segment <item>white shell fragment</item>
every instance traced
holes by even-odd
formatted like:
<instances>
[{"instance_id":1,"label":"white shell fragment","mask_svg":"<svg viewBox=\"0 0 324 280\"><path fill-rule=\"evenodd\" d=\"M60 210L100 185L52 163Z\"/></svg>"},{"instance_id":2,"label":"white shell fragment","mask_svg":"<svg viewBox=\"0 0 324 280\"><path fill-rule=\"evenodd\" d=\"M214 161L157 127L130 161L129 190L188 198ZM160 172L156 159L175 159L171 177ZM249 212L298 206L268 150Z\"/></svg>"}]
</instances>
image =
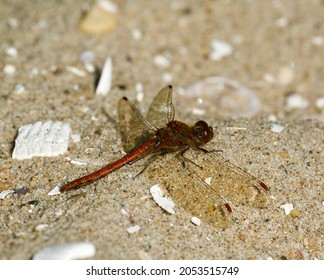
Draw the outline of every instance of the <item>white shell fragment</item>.
<instances>
[{"instance_id":1,"label":"white shell fragment","mask_svg":"<svg viewBox=\"0 0 324 280\"><path fill-rule=\"evenodd\" d=\"M136 233L137 232L141 229L139 225L134 225L134 226L127 228L127 232L130 234Z\"/></svg>"},{"instance_id":2,"label":"white shell fragment","mask_svg":"<svg viewBox=\"0 0 324 280\"><path fill-rule=\"evenodd\" d=\"M166 68L170 66L171 64L170 60L164 56L162 55L156 55L154 58L154 64L162 68Z\"/></svg>"},{"instance_id":3,"label":"white shell fragment","mask_svg":"<svg viewBox=\"0 0 324 280\"><path fill-rule=\"evenodd\" d=\"M84 77L88 74L84 71L76 67L72 66L68 66L66 67L67 71L68 71L73 74L77 76Z\"/></svg>"},{"instance_id":4,"label":"white shell fragment","mask_svg":"<svg viewBox=\"0 0 324 280\"><path fill-rule=\"evenodd\" d=\"M272 124L271 127L271 131L276 133L280 133L284 128L283 126L276 124Z\"/></svg>"},{"instance_id":5,"label":"white shell fragment","mask_svg":"<svg viewBox=\"0 0 324 280\"><path fill-rule=\"evenodd\" d=\"M105 62L101 75L98 85L96 89L96 95L105 96L107 95L111 88L112 84L112 59L109 57L108 57Z\"/></svg>"},{"instance_id":6,"label":"white shell fragment","mask_svg":"<svg viewBox=\"0 0 324 280\"><path fill-rule=\"evenodd\" d=\"M45 248L39 251L33 255L33 260L66 260L81 259L93 257L95 253L95 247L93 243L89 242L78 242L74 243L70 243L60 244Z\"/></svg>"},{"instance_id":7,"label":"white shell fragment","mask_svg":"<svg viewBox=\"0 0 324 280\"><path fill-rule=\"evenodd\" d=\"M12 154L12 158L17 159L29 159L35 156L56 156L64 153L67 151L68 147L69 136L71 131L69 124L61 122L57 122L49 121L43 123L39 121L33 124L25 125L19 128L17 137L15 141L15 147Z\"/></svg>"},{"instance_id":8,"label":"white shell fragment","mask_svg":"<svg viewBox=\"0 0 324 280\"><path fill-rule=\"evenodd\" d=\"M201 224L201 220L198 218L194 216L191 218L191 223L192 223L197 226L200 226Z\"/></svg>"},{"instance_id":9,"label":"white shell fragment","mask_svg":"<svg viewBox=\"0 0 324 280\"><path fill-rule=\"evenodd\" d=\"M60 188L57 186L56 186L47 194L51 196L60 194L61 192L60 193Z\"/></svg>"},{"instance_id":10,"label":"white shell fragment","mask_svg":"<svg viewBox=\"0 0 324 280\"><path fill-rule=\"evenodd\" d=\"M0 193L0 199L4 199L8 194L16 192L12 190L7 189L9 190L4 190L1 192Z\"/></svg>"},{"instance_id":11,"label":"white shell fragment","mask_svg":"<svg viewBox=\"0 0 324 280\"><path fill-rule=\"evenodd\" d=\"M294 94L288 96L286 102L287 109L291 110L296 109L303 109L307 107L308 107L309 103L308 100L303 97L299 94L298 93L294 93Z\"/></svg>"},{"instance_id":12,"label":"white shell fragment","mask_svg":"<svg viewBox=\"0 0 324 280\"><path fill-rule=\"evenodd\" d=\"M11 64L8 64L4 66L3 70L4 74L8 75L12 75L16 72L16 68L15 66Z\"/></svg>"},{"instance_id":13,"label":"white shell fragment","mask_svg":"<svg viewBox=\"0 0 324 280\"><path fill-rule=\"evenodd\" d=\"M284 204L279 207L283 209L284 209L285 215L289 215L292 210L294 209L293 204L289 203L285 204Z\"/></svg>"},{"instance_id":14,"label":"white shell fragment","mask_svg":"<svg viewBox=\"0 0 324 280\"><path fill-rule=\"evenodd\" d=\"M165 197L162 191L159 186L160 185L154 185L150 188L150 192L154 200L162 209L171 214L175 214L175 208L174 210L175 205L173 201L169 198Z\"/></svg>"},{"instance_id":15,"label":"white shell fragment","mask_svg":"<svg viewBox=\"0 0 324 280\"><path fill-rule=\"evenodd\" d=\"M209 57L211 60L218 61L225 57L229 55L233 52L233 49L231 45L224 41L216 39L213 39L211 42L210 47L211 45L211 51L209 55Z\"/></svg>"},{"instance_id":16,"label":"white shell fragment","mask_svg":"<svg viewBox=\"0 0 324 280\"><path fill-rule=\"evenodd\" d=\"M6 54L11 57L16 57L18 54L18 52L16 48L14 47L8 47L6 50Z\"/></svg>"}]
</instances>

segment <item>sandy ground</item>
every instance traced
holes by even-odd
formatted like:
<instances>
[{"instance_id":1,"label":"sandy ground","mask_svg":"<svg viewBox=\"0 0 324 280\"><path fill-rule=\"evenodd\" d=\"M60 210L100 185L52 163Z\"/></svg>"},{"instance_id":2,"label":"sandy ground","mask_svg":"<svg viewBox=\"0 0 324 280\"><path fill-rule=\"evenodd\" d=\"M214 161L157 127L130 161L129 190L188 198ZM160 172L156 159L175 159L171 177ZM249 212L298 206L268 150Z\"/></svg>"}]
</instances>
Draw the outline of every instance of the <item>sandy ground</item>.
<instances>
[{"instance_id":1,"label":"sandy ground","mask_svg":"<svg viewBox=\"0 0 324 280\"><path fill-rule=\"evenodd\" d=\"M114 1L118 6L116 29L103 35L91 35L81 32L78 27L84 1L34 1L26 7L25 1L8 1L0 7L0 69L9 64L16 66L16 72L10 75L1 70L0 97L0 181L2 189L11 189L19 191L0 201L0 259L30 259L36 251L52 245L68 242L92 241L96 248L95 259L324 259L323 243L324 239L323 130L323 112L315 103L323 95L324 81L323 62L324 58L323 25L324 6L322 1L250 1ZM213 125L216 134L211 146L223 151L223 156L258 177L270 187L269 204L265 209L232 203L231 224L224 230L217 230L205 223L197 227L190 222L191 214L181 207L175 216L166 213L150 198L149 187L155 183L150 180L149 172L133 179L143 166L141 162L123 168L86 188L55 196L46 195L53 187L94 170L99 166L122 156L122 146L116 123L117 116L116 107L118 100L125 95L134 101L136 96L135 85L139 82L143 84L145 99L137 105L146 110L157 91L168 83L171 74L174 88L184 87L207 76L224 76L238 81L254 90L262 106L258 114L249 119L209 115L199 116L182 113L188 106L175 91L178 117L192 123L201 117ZM68 153L62 156L16 160L11 157L18 128L25 124L49 120L68 122L74 133L80 135L81 141L77 143L70 142ZM100 68L108 55L113 58L113 83L111 92L104 98L94 96L94 75L87 72L83 78L67 70L68 65L86 71L79 57L84 50L91 50L96 56L95 62ZM233 45L233 53L217 62L208 58L211 39L221 39ZM287 97L296 91L307 104L304 108L287 109ZM85 166L72 165L67 157L91 160L99 164ZM165 68L155 64L153 59L157 54L166 57L171 64ZM272 131L269 116L284 128L280 134ZM292 203L294 210L288 216L280 206ZM12 57L5 52L11 46L18 50L17 57ZM126 230L135 224L141 226L138 232L130 234ZM171 183L178 177L169 165ZM20 93L14 88L19 83L26 89ZM140 40L133 37L134 29L141 32ZM29 188L26 194L22 188ZM246 129L227 129L237 127Z\"/></svg>"}]
</instances>

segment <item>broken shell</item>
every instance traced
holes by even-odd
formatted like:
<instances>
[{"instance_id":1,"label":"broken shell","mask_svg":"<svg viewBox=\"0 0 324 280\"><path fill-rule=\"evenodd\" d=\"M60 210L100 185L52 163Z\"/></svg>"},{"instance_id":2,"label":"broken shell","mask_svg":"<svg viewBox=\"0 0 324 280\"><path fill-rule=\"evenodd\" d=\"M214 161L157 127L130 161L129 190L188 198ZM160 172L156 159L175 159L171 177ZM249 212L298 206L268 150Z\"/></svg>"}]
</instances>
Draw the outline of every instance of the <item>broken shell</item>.
<instances>
[{"instance_id":1,"label":"broken shell","mask_svg":"<svg viewBox=\"0 0 324 280\"><path fill-rule=\"evenodd\" d=\"M15 147L11 156L15 159L27 159L31 158L35 156L56 156L64 153L67 151L70 132L71 130L69 124L60 122L56 122L50 121L43 123L39 121L33 124L25 125L19 128L17 137L15 140Z\"/></svg>"}]
</instances>

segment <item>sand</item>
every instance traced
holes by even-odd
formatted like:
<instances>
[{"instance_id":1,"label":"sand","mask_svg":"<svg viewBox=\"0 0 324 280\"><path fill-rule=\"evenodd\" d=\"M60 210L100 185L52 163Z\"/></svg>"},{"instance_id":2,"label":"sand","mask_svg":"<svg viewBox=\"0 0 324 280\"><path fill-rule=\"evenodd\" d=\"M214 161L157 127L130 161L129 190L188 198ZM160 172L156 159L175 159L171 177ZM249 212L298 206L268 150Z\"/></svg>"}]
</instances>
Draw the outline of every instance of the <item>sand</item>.
<instances>
[{"instance_id":1,"label":"sand","mask_svg":"<svg viewBox=\"0 0 324 280\"><path fill-rule=\"evenodd\" d=\"M324 57L323 26L324 5L319 1L291 1L114 1L118 7L116 27L110 32L100 35L85 34L78 27L85 1L33 1L28 7L23 0L2 5L0 12L1 69L8 65L16 66L15 72L1 70L0 96L0 183L1 189L11 189L16 191L0 201L0 259L30 259L37 251L56 244L89 241L95 245L96 252L92 259L324 259L323 243L324 239L323 121L324 113L320 103L323 96L323 61ZM117 123L117 102L123 96L128 96L130 100L136 100L136 86L139 82L143 85L144 100L135 104L145 111L155 95L166 84L173 83L175 91L177 118L192 123L202 118L212 125L215 131L212 147L221 150L224 157L264 181L270 187L268 207L261 209L252 206L232 203L231 223L225 230L217 230L205 222L198 227L190 222L192 215L180 206L174 216L164 212L151 198L149 189L155 182L151 181L149 173L133 178L143 167L143 161L124 167L105 178L84 188L61 195L49 196L48 192L56 186L85 174L122 156L122 146ZM218 116L206 113L202 116L186 113L191 105L181 101L180 89L208 76L223 76L237 81L254 91L260 103L259 111L248 119L227 114ZM26 124L49 120L67 122L74 133L80 135L80 142L70 141L68 152L58 157L36 157L24 160L11 159L18 128ZM104 97L94 96L94 74L87 71L80 59L80 54L89 49L95 56L94 65L101 67L108 56L112 57L113 65L112 90ZM223 40L232 46L233 52L218 61L210 59L211 39ZM71 163L66 157L90 160L91 164L79 166ZM288 100L294 93L301 97L294 109ZM85 75L77 75L68 70L68 66L79 68ZM153 62L158 54L167 59L167 64ZM271 130L273 123L283 126L280 133ZM283 206L293 204L293 211L286 215ZM126 230L137 224L141 228L133 234ZM178 177L170 168L170 183ZM17 56L10 55L9 47L17 48ZM216 102L211 107L222 106Z\"/></svg>"}]
</instances>

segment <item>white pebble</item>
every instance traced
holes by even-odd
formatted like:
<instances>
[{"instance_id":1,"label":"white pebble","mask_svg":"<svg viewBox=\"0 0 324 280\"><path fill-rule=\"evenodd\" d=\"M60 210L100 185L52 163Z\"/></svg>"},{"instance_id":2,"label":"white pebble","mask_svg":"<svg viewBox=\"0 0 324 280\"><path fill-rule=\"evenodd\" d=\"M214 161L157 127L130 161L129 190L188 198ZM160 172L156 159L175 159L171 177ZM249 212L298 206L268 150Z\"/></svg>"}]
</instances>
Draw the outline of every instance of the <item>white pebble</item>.
<instances>
[{"instance_id":1,"label":"white pebble","mask_svg":"<svg viewBox=\"0 0 324 280\"><path fill-rule=\"evenodd\" d=\"M282 17L282 18L277 19L275 22L275 24L279 27L283 27L287 26L289 22L287 18Z\"/></svg>"},{"instance_id":2,"label":"white pebble","mask_svg":"<svg viewBox=\"0 0 324 280\"><path fill-rule=\"evenodd\" d=\"M216 39L213 39L211 42L211 49L212 49L209 55L209 57L211 60L218 61L225 57L229 55L233 52L233 50L232 46L228 43L224 41Z\"/></svg>"},{"instance_id":3,"label":"white pebble","mask_svg":"<svg viewBox=\"0 0 324 280\"><path fill-rule=\"evenodd\" d=\"M204 179L205 183L209 185L211 184L212 177L208 177Z\"/></svg>"},{"instance_id":4,"label":"white pebble","mask_svg":"<svg viewBox=\"0 0 324 280\"><path fill-rule=\"evenodd\" d=\"M278 82L282 85L284 86L288 85L293 81L294 77L294 72L292 68L287 66L284 66L280 68L278 74Z\"/></svg>"},{"instance_id":5,"label":"white pebble","mask_svg":"<svg viewBox=\"0 0 324 280\"><path fill-rule=\"evenodd\" d=\"M43 123L39 121L33 124L25 125L19 128L17 137L15 140L15 147L12 154L12 158L17 159L29 159L35 156L56 156L64 153L67 151L70 132L71 130L69 124L60 122L46 121L48 122Z\"/></svg>"},{"instance_id":6,"label":"white pebble","mask_svg":"<svg viewBox=\"0 0 324 280\"><path fill-rule=\"evenodd\" d=\"M92 51L88 50L84 51L80 54L80 60L82 63L89 62L94 62L95 60L95 55Z\"/></svg>"},{"instance_id":7,"label":"white pebble","mask_svg":"<svg viewBox=\"0 0 324 280\"><path fill-rule=\"evenodd\" d=\"M39 224L35 227L35 231L38 231L39 232L44 230L50 225L46 224Z\"/></svg>"},{"instance_id":8,"label":"white pebble","mask_svg":"<svg viewBox=\"0 0 324 280\"><path fill-rule=\"evenodd\" d=\"M163 68L166 68L170 66L170 64L171 64L169 59L162 55L156 55L154 58L154 64Z\"/></svg>"},{"instance_id":9,"label":"white pebble","mask_svg":"<svg viewBox=\"0 0 324 280\"><path fill-rule=\"evenodd\" d=\"M112 13L117 13L118 11L118 6L112 2L107 0L98 0L97 2L100 8L101 8L107 12Z\"/></svg>"},{"instance_id":10,"label":"white pebble","mask_svg":"<svg viewBox=\"0 0 324 280\"><path fill-rule=\"evenodd\" d=\"M127 232L130 234L136 233L137 232L141 229L140 226L136 225L135 225L134 226L127 228Z\"/></svg>"},{"instance_id":11,"label":"white pebble","mask_svg":"<svg viewBox=\"0 0 324 280\"><path fill-rule=\"evenodd\" d=\"M12 190L7 189L9 190L4 190L1 192L0 193L0 199L4 199L8 194L16 192Z\"/></svg>"},{"instance_id":12,"label":"white pebble","mask_svg":"<svg viewBox=\"0 0 324 280\"><path fill-rule=\"evenodd\" d=\"M173 75L170 73L163 73L162 78L162 80L166 83L171 83L173 80Z\"/></svg>"},{"instance_id":13,"label":"white pebble","mask_svg":"<svg viewBox=\"0 0 324 280\"><path fill-rule=\"evenodd\" d=\"M96 89L96 95L102 96L106 96L111 89L112 83L112 59L109 57L108 57L105 62L101 75L98 85Z\"/></svg>"},{"instance_id":14,"label":"white pebble","mask_svg":"<svg viewBox=\"0 0 324 280\"><path fill-rule=\"evenodd\" d=\"M324 38L321 36L314 36L312 39L312 43L317 46L322 46L324 42Z\"/></svg>"},{"instance_id":15,"label":"white pebble","mask_svg":"<svg viewBox=\"0 0 324 280\"><path fill-rule=\"evenodd\" d=\"M95 247L93 243L89 242L78 242L74 243L70 243L60 244L49 247L42 249L33 255L33 260L69 260L89 258L93 257L95 254Z\"/></svg>"},{"instance_id":16,"label":"white pebble","mask_svg":"<svg viewBox=\"0 0 324 280\"><path fill-rule=\"evenodd\" d=\"M10 64L6 64L3 69L4 74L9 75L13 75L16 71L16 67L14 65Z\"/></svg>"},{"instance_id":17,"label":"white pebble","mask_svg":"<svg viewBox=\"0 0 324 280\"><path fill-rule=\"evenodd\" d=\"M287 97L286 104L287 102L287 108L290 109L303 109L307 107L308 107L309 103L307 99L303 98L302 96L297 93L295 93Z\"/></svg>"},{"instance_id":18,"label":"white pebble","mask_svg":"<svg viewBox=\"0 0 324 280\"><path fill-rule=\"evenodd\" d=\"M47 194L51 196L60 194L61 192L60 193L60 188L57 186L56 186Z\"/></svg>"},{"instance_id":19,"label":"white pebble","mask_svg":"<svg viewBox=\"0 0 324 280\"><path fill-rule=\"evenodd\" d=\"M271 131L277 133L279 133L285 128L280 125L276 124L272 124L271 127Z\"/></svg>"},{"instance_id":20,"label":"white pebble","mask_svg":"<svg viewBox=\"0 0 324 280\"><path fill-rule=\"evenodd\" d=\"M294 209L293 204L289 203L285 204L284 204L279 207L283 209L284 209L285 215L289 215L292 210Z\"/></svg>"},{"instance_id":21,"label":"white pebble","mask_svg":"<svg viewBox=\"0 0 324 280\"><path fill-rule=\"evenodd\" d=\"M164 197L164 195L162 191L159 186L160 185L154 185L150 188L150 192L154 200L162 209L171 214L175 214L175 205L173 201L170 198Z\"/></svg>"},{"instance_id":22,"label":"white pebble","mask_svg":"<svg viewBox=\"0 0 324 280\"><path fill-rule=\"evenodd\" d=\"M8 25L12 28L17 28L19 25L19 23L17 19L15 18L9 18L8 21Z\"/></svg>"},{"instance_id":23,"label":"white pebble","mask_svg":"<svg viewBox=\"0 0 324 280\"><path fill-rule=\"evenodd\" d=\"M132 31L132 36L134 40L138 40L137 41L142 39L142 33L139 29L135 29L133 30Z\"/></svg>"},{"instance_id":24,"label":"white pebble","mask_svg":"<svg viewBox=\"0 0 324 280\"><path fill-rule=\"evenodd\" d=\"M13 92L14 94L18 94L18 95L23 93L25 92L25 88L24 85L20 84L18 84L14 87Z\"/></svg>"},{"instance_id":25,"label":"white pebble","mask_svg":"<svg viewBox=\"0 0 324 280\"><path fill-rule=\"evenodd\" d=\"M138 82L137 84L136 82L135 89L137 93L136 95L136 99L138 102L142 102L144 98L143 87L142 83Z\"/></svg>"},{"instance_id":26,"label":"white pebble","mask_svg":"<svg viewBox=\"0 0 324 280\"><path fill-rule=\"evenodd\" d=\"M316 108L320 109L324 109L324 97L320 97L322 98L318 98L316 101L316 105L315 103L316 107Z\"/></svg>"},{"instance_id":27,"label":"white pebble","mask_svg":"<svg viewBox=\"0 0 324 280\"><path fill-rule=\"evenodd\" d=\"M199 226L201 225L201 220L198 218L194 216L191 218L191 221L194 225Z\"/></svg>"},{"instance_id":28,"label":"white pebble","mask_svg":"<svg viewBox=\"0 0 324 280\"><path fill-rule=\"evenodd\" d=\"M16 48L14 47L8 47L6 50L6 54L11 57L16 57L18 54L18 52Z\"/></svg>"}]
</instances>

